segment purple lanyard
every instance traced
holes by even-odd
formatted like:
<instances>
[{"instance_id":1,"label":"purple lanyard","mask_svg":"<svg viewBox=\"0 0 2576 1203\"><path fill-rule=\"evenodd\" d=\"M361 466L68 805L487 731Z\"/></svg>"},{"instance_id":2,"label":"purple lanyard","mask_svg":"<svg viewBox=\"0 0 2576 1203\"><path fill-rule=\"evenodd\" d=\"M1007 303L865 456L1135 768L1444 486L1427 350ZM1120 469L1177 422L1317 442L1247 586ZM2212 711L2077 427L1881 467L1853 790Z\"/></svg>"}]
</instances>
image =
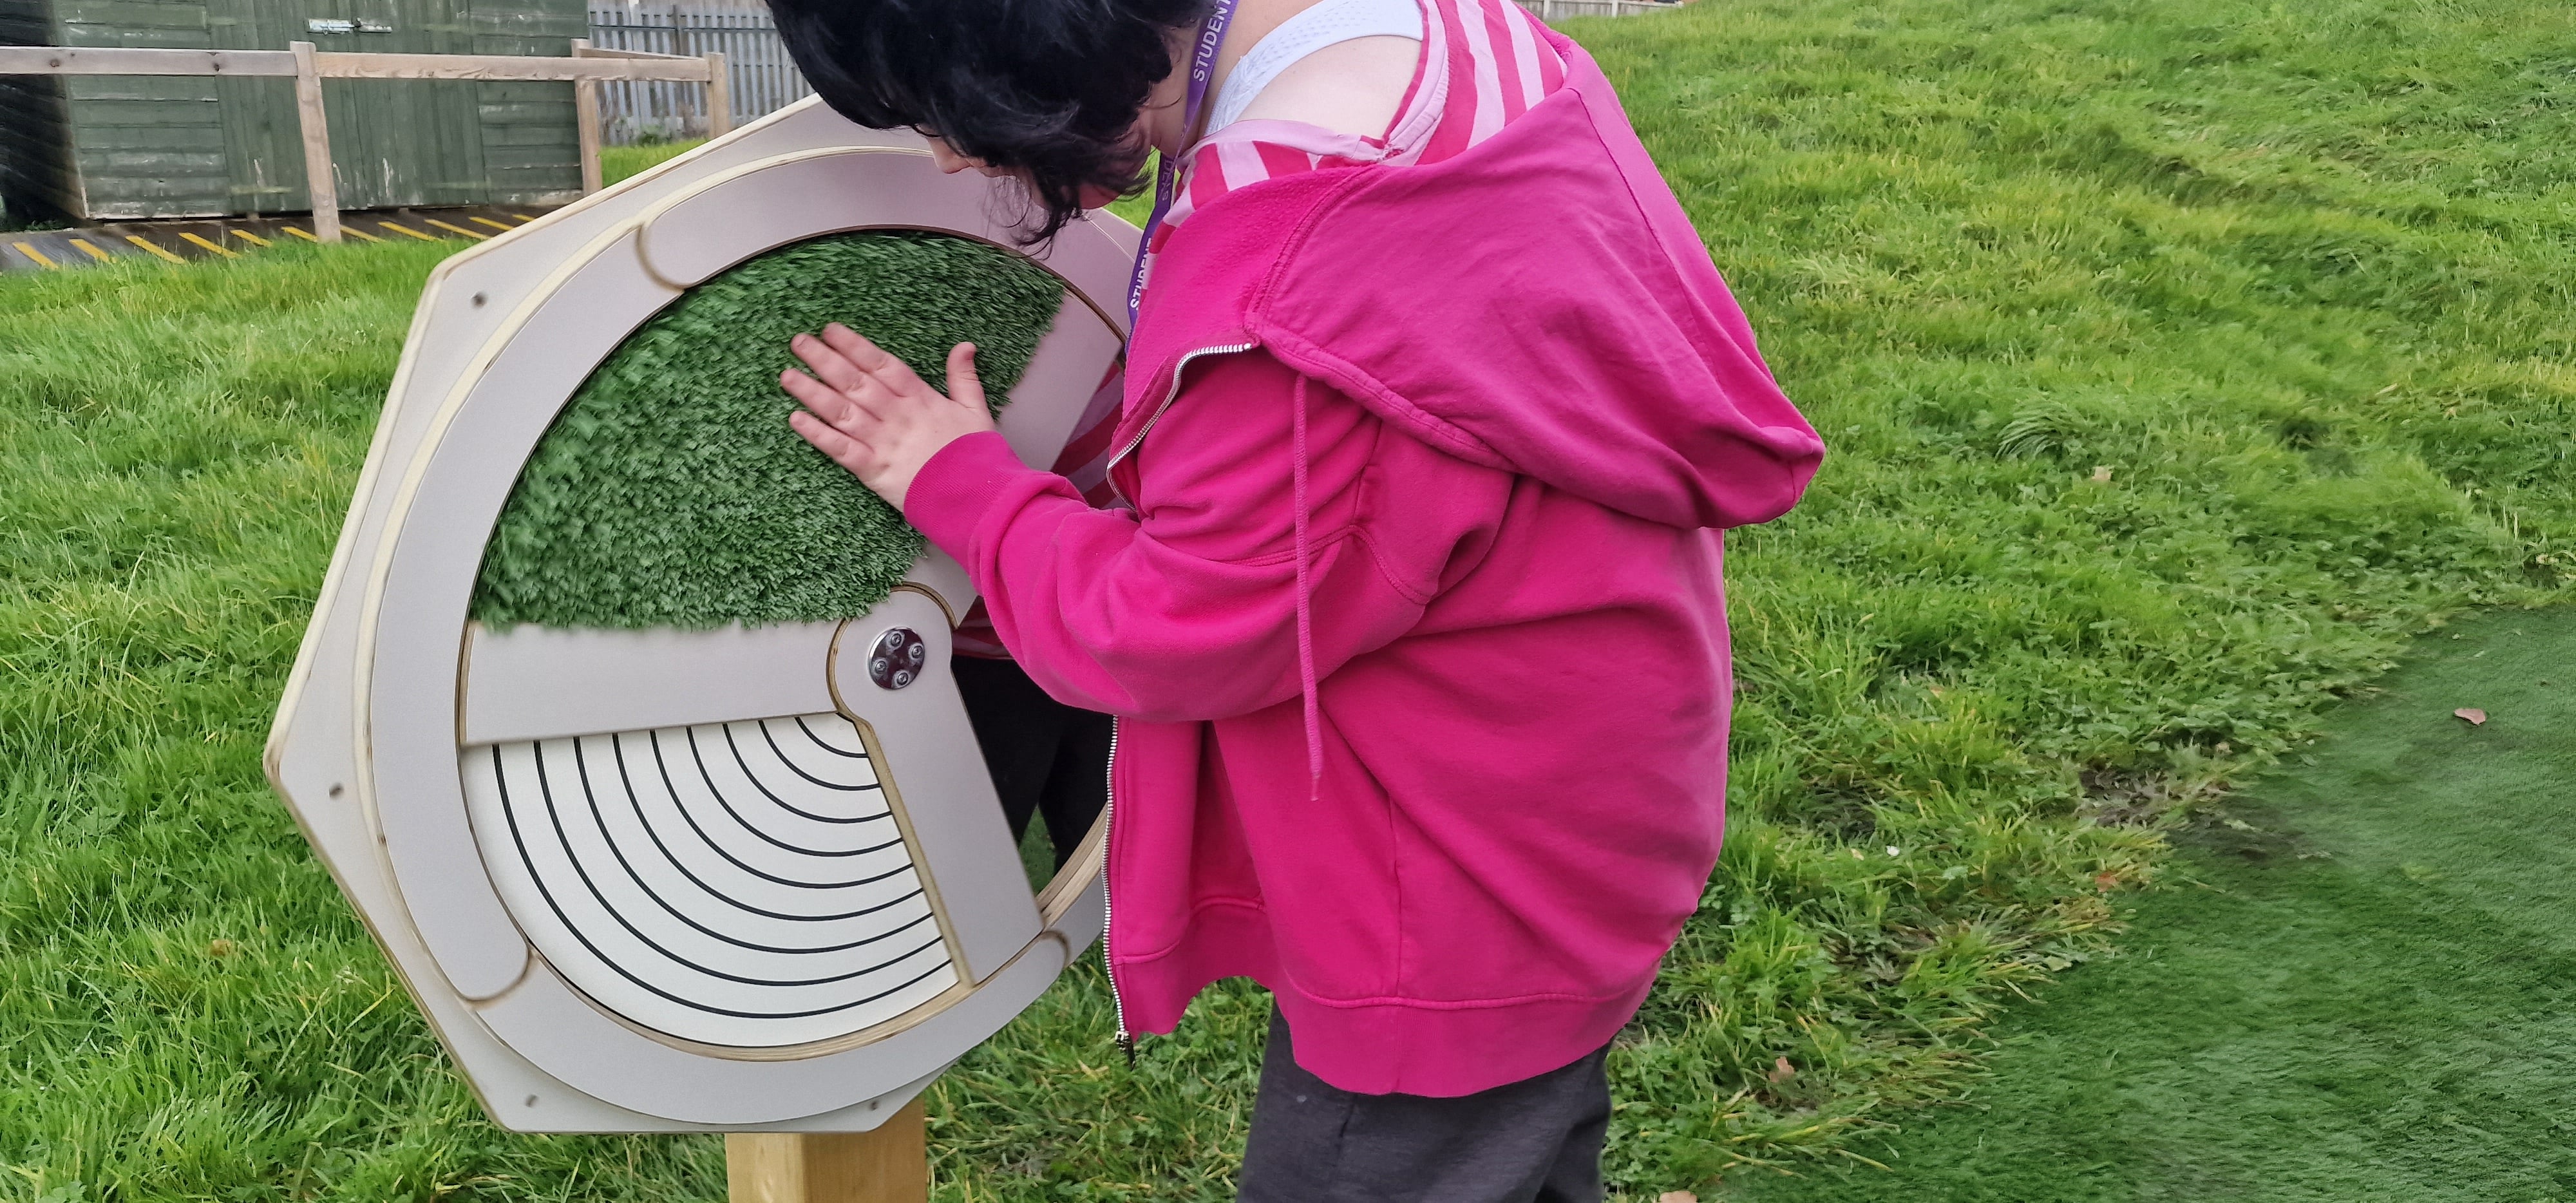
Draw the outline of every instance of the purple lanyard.
<instances>
[{"instance_id":1,"label":"purple lanyard","mask_svg":"<svg viewBox=\"0 0 2576 1203\"><path fill-rule=\"evenodd\" d=\"M1235 0L1215 0L1211 11L1198 32L1187 82L1184 116L1184 153L1162 155L1158 164L1155 203L1140 242L1127 295L1129 337L1132 341L1153 238L1175 198L1188 140L1194 135L1216 59L1233 14Z\"/></svg>"}]
</instances>

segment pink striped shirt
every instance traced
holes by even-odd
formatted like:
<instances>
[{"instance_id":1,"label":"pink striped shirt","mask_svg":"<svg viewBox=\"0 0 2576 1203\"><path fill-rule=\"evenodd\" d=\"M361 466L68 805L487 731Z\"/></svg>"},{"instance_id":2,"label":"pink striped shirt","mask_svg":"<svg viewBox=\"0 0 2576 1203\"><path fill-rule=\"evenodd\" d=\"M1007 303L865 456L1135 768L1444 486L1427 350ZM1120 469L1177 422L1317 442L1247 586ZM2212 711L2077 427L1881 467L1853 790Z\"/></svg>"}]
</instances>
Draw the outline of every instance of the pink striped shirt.
<instances>
[{"instance_id":1,"label":"pink striped shirt","mask_svg":"<svg viewBox=\"0 0 2576 1203\"><path fill-rule=\"evenodd\" d=\"M1354 137L1300 122L1266 119L1239 121L1207 135L1187 152L1183 191L1155 235L1156 251L1195 210L1236 189L1271 178L1328 168L1437 162L1485 139L1564 81L1564 66L1559 56L1535 36L1535 18L1509 0L1423 0L1425 36L1413 81L1384 137Z\"/></svg>"},{"instance_id":2,"label":"pink striped shirt","mask_svg":"<svg viewBox=\"0 0 2576 1203\"><path fill-rule=\"evenodd\" d=\"M1185 151L1179 194L1152 238L1147 254L1147 288L1151 287L1152 258L1191 214L1237 188L1314 170L1380 167L1439 162L1484 140L1565 83L1563 58L1538 35L1538 20L1511 0L1418 0L1424 10L1424 39L1415 75L1384 137L1358 137L1287 119L1242 120L1211 132ZM1105 474L1122 401L1122 365L1112 365L1051 470L1068 478L1096 507L1117 504ZM978 602L956 635L956 650L963 655L1005 657Z\"/></svg>"}]
</instances>

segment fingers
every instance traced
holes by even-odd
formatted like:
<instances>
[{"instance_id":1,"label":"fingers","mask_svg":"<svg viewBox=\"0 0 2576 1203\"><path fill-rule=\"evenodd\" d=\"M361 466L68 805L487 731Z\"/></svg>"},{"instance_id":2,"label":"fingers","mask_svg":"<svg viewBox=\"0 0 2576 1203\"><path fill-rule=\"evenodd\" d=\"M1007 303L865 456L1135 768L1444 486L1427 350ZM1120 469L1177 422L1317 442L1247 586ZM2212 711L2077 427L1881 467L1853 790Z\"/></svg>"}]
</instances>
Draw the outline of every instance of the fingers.
<instances>
[{"instance_id":1,"label":"fingers","mask_svg":"<svg viewBox=\"0 0 2576 1203\"><path fill-rule=\"evenodd\" d=\"M985 408L985 396L975 364L976 347L971 343L961 343L953 347L947 359L947 376L950 400L980 411Z\"/></svg>"},{"instance_id":2,"label":"fingers","mask_svg":"<svg viewBox=\"0 0 2576 1203\"><path fill-rule=\"evenodd\" d=\"M826 342L809 334L799 333L790 340L791 351L814 372L817 377L835 389L849 392L858 388L869 379L860 368Z\"/></svg>"},{"instance_id":3,"label":"fingers","mask_svg":"<svg viewBox=\"0 0 2576 1203\"><path fill-rule=\"evenodd\" d=\"M889 390L898 394L915 393L927 389L908 365L841 323L834 322L825 326L822 336L824 342L861 371L881 381Z\"/></svg>"},{"instance_id":4,"label":"fingers","mask_svg":"<svg viewBox=\"0 0 2576 1203\"><path fill-rule=\"evenodd\" d=\"M871 447L805 411L790 414L790 424L798 434L828 457L864 482L873 479L884 467Z\"/></svg>"},{"instance_id":5,"label":"fingers","mask_svg":"<svg viewBox=\"0 0 2576 1203\"><path fill-rule=\"evenodd\" d=\"M820 338L835 351L847 358L862 370L873 372L888 364L901 361L842 323L826 323Z\"/></svg>"},{"instance_id":6,"label":"fingers","mask_svg":"<svg viewBox=\"0 0 2576 1203\"><path fill-rule=\"evenodd\" d=\"M857 427L873 419L874 415L848 393L834 388L803 373L790 369L781 373L780 382L783 388L816 416L831 426L858 433Z\"/></svg>"}]
</instances>

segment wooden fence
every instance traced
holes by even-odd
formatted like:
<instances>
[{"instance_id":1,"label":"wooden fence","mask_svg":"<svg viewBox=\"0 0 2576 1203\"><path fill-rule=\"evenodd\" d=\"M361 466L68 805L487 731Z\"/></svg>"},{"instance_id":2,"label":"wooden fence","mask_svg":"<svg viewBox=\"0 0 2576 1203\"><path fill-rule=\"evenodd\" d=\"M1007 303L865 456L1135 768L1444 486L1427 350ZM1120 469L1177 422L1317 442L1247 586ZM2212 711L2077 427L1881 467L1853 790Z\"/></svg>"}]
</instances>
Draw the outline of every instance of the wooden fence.
<instances>
[{"instance_id":1,"label":"wooden fence","mask_svg":"<svg viewBox=\"0 0 2576 1203\"><path fill-rule=\"evenodd\" d=\"M1550 24L1565 18L1602 16L1613 17L1668 10L1677 7L1678 0L1519 0L1522 6L1545 22Z\"/></svg>"},{"instance_id":2,"label":"wooden fence","mask_svg":"<svg viewBox=\"0 0 2576 1203\"><path fill-rule=\"evenodd\" d=\"M598 187L596 95L601 82L655 81L698 84L705 93L710 133L720 135L732 127L726 64L721 53L688 59L628 51L598 51L576 45L575 57L319 52L311 42L292 42L288 50L242 50L122 49L0 46L0 74L148 76L226 75L294 78L316 238L327 243L341 241L337 188L332 169L321 79L546 80L574 82L578 104L585 110L582 150L584 190Z\"/></svg>"},{"instance_id":3,"label":"wooden fence","mask_svg":"<svg viewBox=\"0 0 2576 1203\"><path fill-rule=\"evenodd\" d=\"M598 150L602 140L623 143L651 133L669 137L719 136L732 128L737 116L756 119L812 92L789 58L765 9L715 1L695 4L637 2L591 8L592 39L575 41L571 57L324 52L303 41L288 50L231 51L0 46L0 74L261 76L294 78L317 236L339 241L338 207L320 79L554 80L575 83L583 190L600 187ZM1670 0L1519 0L1545 22L1571 17L1630 15L1676 7Z\"/></svg>"},{"instance_id":4,"label":"wooden fence","mask_svg":"<svg viewBox=\"0 0 2576 1203\"><path fill-rule=\"evenodd\" d=\"M765 7L720 3L639 2L594 4L589 11L591 45L605 49L687 56L721 53L730 66L730 107L738 122L765 116L813 92L787 54ZM699 89L663 82L617 82L601 86L601 135L611 144L629 144L640 139L700 137L707 133Z\"/></svg>"},{"instance_id":5,"label":"wooden fence","mask_svg":"<svg viewBox=\"0 0 2576 1203\"><path fill-rule=\"evenodd\" d=\"M592 4L589 13L592 46L681 56L721 52L731 66L731 103L738 121L766 115L813 92L788 55L765 6L718 0L633 0ZM696 89L665 83L619 82L601 87L601 136L610 144L628 144L640 139L697 137L705 132ZM1671 9L1675 0L1520 0L1529 11L1548 22L1570 17L1621 16Z\"/></svg>"}]
</instances>

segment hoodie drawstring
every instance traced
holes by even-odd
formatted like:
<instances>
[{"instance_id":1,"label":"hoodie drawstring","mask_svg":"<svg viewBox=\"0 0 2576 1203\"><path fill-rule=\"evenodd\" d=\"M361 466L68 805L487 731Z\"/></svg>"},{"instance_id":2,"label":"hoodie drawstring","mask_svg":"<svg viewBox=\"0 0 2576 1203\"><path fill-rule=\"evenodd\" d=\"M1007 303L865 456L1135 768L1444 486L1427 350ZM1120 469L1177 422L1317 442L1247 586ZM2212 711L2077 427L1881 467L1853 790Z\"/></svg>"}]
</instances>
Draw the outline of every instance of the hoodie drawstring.
<instances>
[{"instance_id":1,"label":"hoodie drawstring","mask_svg":"<svg viewBox=\"0 0 2576 1203\"><path fill-rule=\"evenodd\" d=\"M1312 633L1311 599L1309 593L1309 544L1307 436L1307 378L1301 373L1295 381L1292 426L1292 496L1293 500L1297 646L1304 729L1310 775L1309 802L1319 799L1323 763Z\"/></svg>"}]
</instances>

